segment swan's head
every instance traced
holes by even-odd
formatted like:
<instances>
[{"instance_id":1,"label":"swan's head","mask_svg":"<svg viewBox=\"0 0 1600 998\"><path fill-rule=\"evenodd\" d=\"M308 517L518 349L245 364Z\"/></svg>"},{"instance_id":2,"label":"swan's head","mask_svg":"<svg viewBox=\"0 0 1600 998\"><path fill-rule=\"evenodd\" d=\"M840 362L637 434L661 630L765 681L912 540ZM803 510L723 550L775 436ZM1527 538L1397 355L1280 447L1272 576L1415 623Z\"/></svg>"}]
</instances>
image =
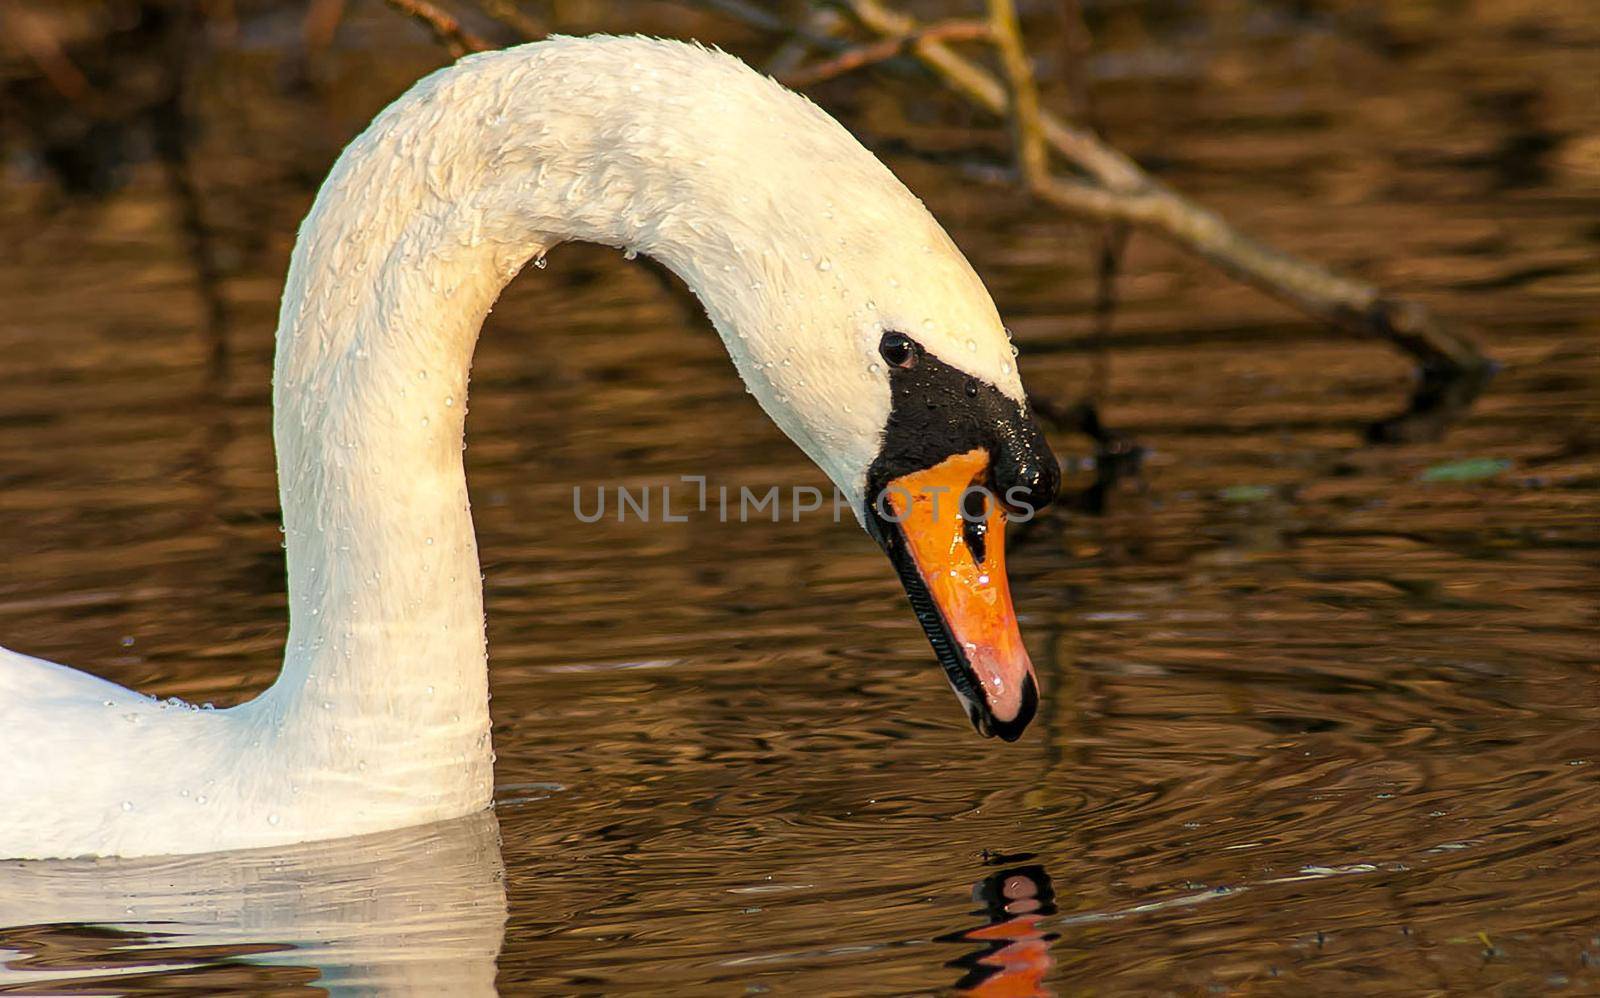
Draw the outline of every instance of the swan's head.
<instances>
[{"instance_id":1,"label":"swan's head","mask_svg":"<svg viewBox=\"0 0 1600 998\"><path fill-rule=\"evenodd\" d=\"M1005 569L1006 523L1030 518L1055 498L1060 478L1058 465L1020 390L1008 339L1000 326L960 325L948 333L907 311L889 312L840 310L841 336L814 336L782 347L782 359L751 363L752 390L775 419L829 474L851 503L864 527L888 555L951 686L979 734L1016 741L1033 717L1038 703L1037 678L1021 638Z\"/></svg>"},{"instance_id":2,"label":"swan's head","mask_svg":"<svg viewBox=\"0 0 1600 998\"><path fill-rule=\"evenodd\" d=\"M922 203L844 129L808 102L744 71L737 81L761 92L755 97L708 102L718 139L697 161L723 182L701 186L680 210L700 229L693 252L672 263L700 293L749 388L772 418L825 470L890 558L952 686L979 733L1015 740L1037 709L1037 680L1019 633L1003 563L1006 518L1031 515L1055 497L1060 471L1027 405L1011 340L982 281ZM725 82L703 92L727 95L733 88Z\"/></svg>"},{"instance_id":3,"label":"swan's head","mask_svg":"<svg viewBox=\"0 0 1600 998\"><path fill-rule=\"evenodd\" d=\"M899 575L918 620L976 730L1015 741L1034 716L1038 699L1037 679L1020 634L1010 594L1004 551L1006 523L1014 516L1030 518L1055 498L1060 468L1026 405L968 367L945 360L937 348L892 328L881 335L878 345L889 392L889 406L877 452L866 470L866 493L860 502L864 526L885 550Z\"/></svg>"},{"instance_id":4,"label":"swan's head","mask_svg":"<svg viewBox=\"0 0 1600 998\"><path fill-rule=\"evenodd\" d=\"M800 362L813 373L790 380L762 369L780 385L775 397L759 390L771 412L832 476L851 501L864 527L887 553L947 677L977 731L1015 741L1034 716L1038 698L1037 679L1019 631L1004 562L1007 520L1031 517L1055 498L1060 470L1017 384L1009 342L1000 327L960 326L956 335L879 312L842 339L849 345L836 351L819 349L816 339L794 349L790 367ZM837 317L848 329L851 316Z\"/></svg>"},{"instance_id":5,"label":"swan's head","mask_svg":"<svg viewBox=\"0 0 1600 998\"><path fill-rule=\"evenodd\" d=\"M1012 344L983 282L921 202L845 129L813 104L721 53L646 39L548 42L542 51L584 70L584 99L602 110L577 116L560 143L574 159L569 174L547 168L545 185L564 189L565 222L575 234L652 255L685 279L701 298L751 392L771 417L828 474L893 563L951 684L981 734L1017 738L1036 711L1038 683L1020 637L1004 570L1006 510L1028 514L1052 500L1060 470L1028 408Z\"/></svg>"}]
</instances>

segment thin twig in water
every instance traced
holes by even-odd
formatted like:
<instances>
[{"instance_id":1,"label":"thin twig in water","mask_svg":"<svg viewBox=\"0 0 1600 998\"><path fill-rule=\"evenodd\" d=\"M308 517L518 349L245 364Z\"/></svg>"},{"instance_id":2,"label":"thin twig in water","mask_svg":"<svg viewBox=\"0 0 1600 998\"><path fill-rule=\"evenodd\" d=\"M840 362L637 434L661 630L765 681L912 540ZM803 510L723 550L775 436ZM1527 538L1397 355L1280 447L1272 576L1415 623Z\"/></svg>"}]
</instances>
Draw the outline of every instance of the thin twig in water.
<instances>
[{"instance_id":1,"label":"thin twig in water","mask_svg":"<svg viewBox=\"0 0 1600 998\"><path fill-rule=\"evenodd\" d=\"M448 49L453 59L469 53L485 51L492 47L488 42L464 28L458 19L426 0L386 0L390 7L419 21L431 31L437 41Z\"/></svg>"},{"instance_id":2,"label":"thin twig in water","mask_svg":"<svg viewBox=\"0 0 1600 998\"><path fill-rule=\"evenodd\" d=\"M1109 396L1111 376L1110 338L1118 300L1117 282L1129 233L1127 223L1114 221L1099 225L1096 238L1096 287L1092 333L1093 354L1090 380L1086 395L1090 403L1103 410ZM1063 66L1060 77L1067 90L1071 104L1070 116L1109 143L1107 132L1097 113L1088 65L1091 54L1092 39L1081 0L1060 0L1058 14L1061 25Z\"/></svg>"},{"instance_id":3,"label":"thin twig in water","mask_svg":"<svg viewBox=\"0 0 1600 998\"><path fill-rule=\"evenodd\" d=\"M1097 407L1104 408L1110 385L1110 363L1109 340L1117 302L1117 279L1128 234L1127 226L1120 222L1109 222L1100 231L1093 332L1094 342L1093 366L1089 398Z\"/></svg>"}]
</instances>

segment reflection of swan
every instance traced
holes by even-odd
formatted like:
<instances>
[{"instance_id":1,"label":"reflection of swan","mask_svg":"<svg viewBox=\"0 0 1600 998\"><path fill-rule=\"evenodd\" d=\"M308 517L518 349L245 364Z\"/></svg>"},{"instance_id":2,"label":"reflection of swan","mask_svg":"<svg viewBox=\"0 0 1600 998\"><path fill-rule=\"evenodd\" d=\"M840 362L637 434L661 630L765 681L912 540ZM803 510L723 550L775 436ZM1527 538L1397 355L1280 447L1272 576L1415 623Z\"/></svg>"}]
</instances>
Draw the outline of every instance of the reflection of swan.
<instances>
[{"instance_id":1,"label":"reflection of swan","mask_svg":"<svg viewBox=\"0 0 1600 998\"><path fill-rule=\"evenodd\" d=\"M262 697L227 711L158 702L63 666L0 651L0 856L144 855L242 848L362 833L469 814L487 806L493 781L480 572L461 459L468 367L481 322L503 286L526 261L567 239L593 241L655 256L699 295L749 388L772 418L830 475L893 560L949 678L980 731L1015 739L1033 715L1037 692L1006 589L1001 505L958 501L969 484L993 487L1014 505L1038 505L1054 494L1058 471L1027 408L1010 346L987 291L921 203L830 117L729 57L675 42L565 38L472 58L421 81L342 154L299 234L281 306L273 401L290 595L290 630L282 675Z\"/></svg>"},{"instance_id":2,"label":"reflection of swan","mask_svg":"<svg viewBox=\"0 0 1600 998\"><path fill-rule=\"evenodd\" d=\"M1055 912L1051 880L1042 866L1030 865L996 872L975 884L973 898L984 905L985 925L945 937L943 941L980 942L983 948L950 964L968 971L955 987L958 994L999 998L1023 998L1030 995L1045 998L1055 994L1042 983L1054 965L1049 946L1058 937L1041 929L1040 923Z\"/></svg>"},{"instance_id":3,"label":"reflection of swan","mask_svg":"<svg viewBox=\"0 0 1600 998\"><path fill-rule=\"evenodd\" d=\"M209 990L242 990L246 984L311 982L334 991L492 994L507 912L496 821L487 811L463 819L346 840L198 857L0 862L0 989L104 992L132 987L134 975L187 973L184 978Z\"/></svg>"}]
</instances>

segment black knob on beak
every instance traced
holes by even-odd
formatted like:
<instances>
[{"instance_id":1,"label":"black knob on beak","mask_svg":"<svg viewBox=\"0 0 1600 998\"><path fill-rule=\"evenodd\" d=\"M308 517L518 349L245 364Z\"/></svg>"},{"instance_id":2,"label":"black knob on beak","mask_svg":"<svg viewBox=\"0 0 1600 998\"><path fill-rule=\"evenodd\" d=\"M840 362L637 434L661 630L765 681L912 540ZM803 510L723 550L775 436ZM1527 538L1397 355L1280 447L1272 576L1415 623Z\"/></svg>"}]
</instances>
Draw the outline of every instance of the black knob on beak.
<instances>
[{"instance_id":1,"label":"black knob on beak","mask_svg":"<svg viewBox=\"0 0 1600 998\"><path fill-rule=\"evenodd\" d=\"M1061 479L1060 467L1032 413L1023 413L1021 420L1007 421L1003 426L994 456L993 475L1000 498L1009 506L1022 510L1039 510L1051 504L1057 496Z\"/></svg>"}]
</instances>

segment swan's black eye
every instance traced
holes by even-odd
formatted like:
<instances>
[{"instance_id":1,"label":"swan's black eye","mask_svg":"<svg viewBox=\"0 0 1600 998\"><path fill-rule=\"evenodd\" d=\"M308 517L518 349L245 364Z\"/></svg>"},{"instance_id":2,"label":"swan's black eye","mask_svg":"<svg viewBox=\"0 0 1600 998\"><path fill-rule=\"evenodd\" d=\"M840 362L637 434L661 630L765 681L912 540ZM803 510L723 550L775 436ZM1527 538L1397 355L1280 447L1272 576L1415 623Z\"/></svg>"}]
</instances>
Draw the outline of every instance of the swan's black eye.
<instances>
[{"instance_id":1,"label":"swan's black eye","mask_svg":"<svg viewBox=\"0 0 1600 998\"><path fill-rule=\"evenodd\" d=\"M884 334L879 347L881 355L891 366L908 369L915 366L919 356L920 350L917 344L905 334L891 331Z\"/></svg>"}]
</instances>

